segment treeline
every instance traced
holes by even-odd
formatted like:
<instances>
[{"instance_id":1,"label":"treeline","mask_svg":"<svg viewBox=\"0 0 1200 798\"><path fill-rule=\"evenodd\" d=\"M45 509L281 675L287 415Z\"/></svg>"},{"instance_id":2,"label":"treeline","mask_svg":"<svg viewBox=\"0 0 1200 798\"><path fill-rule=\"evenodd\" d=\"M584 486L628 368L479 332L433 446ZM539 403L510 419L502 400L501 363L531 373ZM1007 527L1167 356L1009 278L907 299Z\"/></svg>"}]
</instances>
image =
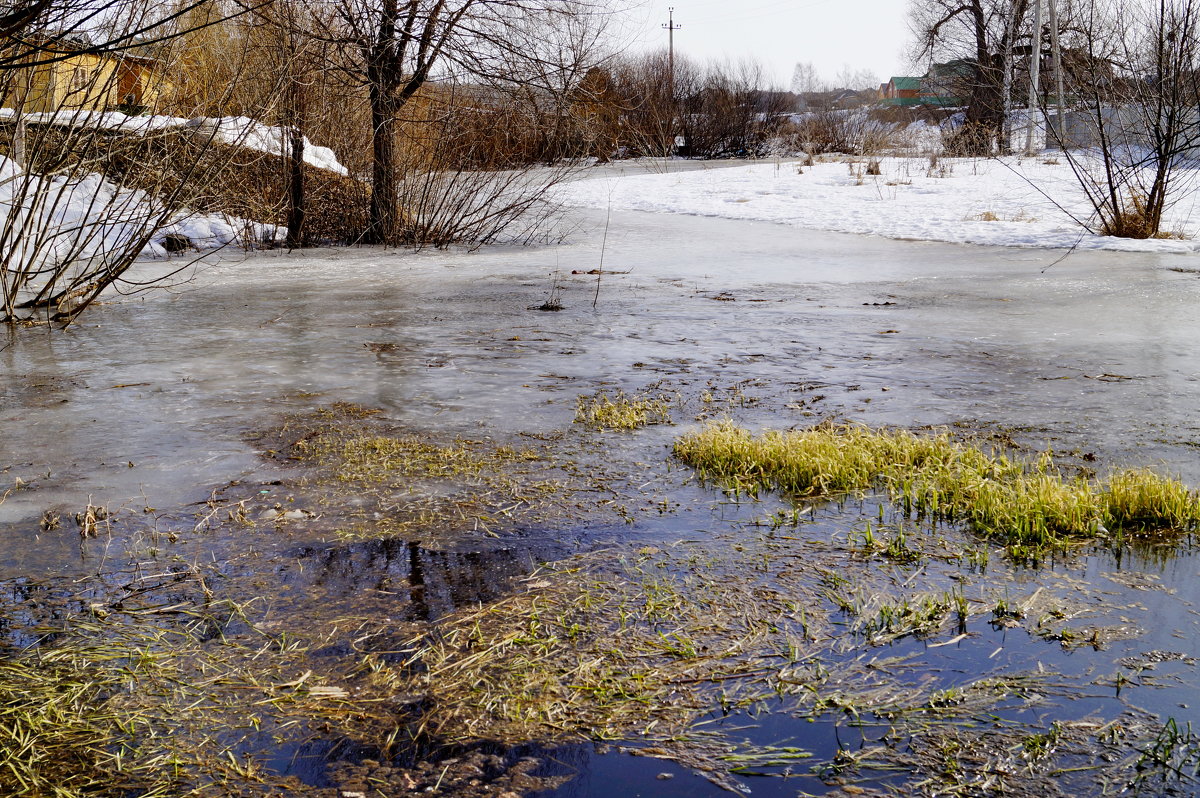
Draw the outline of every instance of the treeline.
<instances>
[{"instance_id":1,"label":"treeline","mask_svg":"<svg viewBox=\"0 0 1200 798\"><path fill-rule=\"evenodd\" d=\"M761 156L767 154L787 126L797 100L792 93L769 88L761 66L752 61L703 63L675 56L673 68L665 51L632 58L619 59L589 72L577 90L577 110L587 134L582 152L603 159L615 156L661 156L678 155L701 158Z\"/></svg>"}]
</instances>

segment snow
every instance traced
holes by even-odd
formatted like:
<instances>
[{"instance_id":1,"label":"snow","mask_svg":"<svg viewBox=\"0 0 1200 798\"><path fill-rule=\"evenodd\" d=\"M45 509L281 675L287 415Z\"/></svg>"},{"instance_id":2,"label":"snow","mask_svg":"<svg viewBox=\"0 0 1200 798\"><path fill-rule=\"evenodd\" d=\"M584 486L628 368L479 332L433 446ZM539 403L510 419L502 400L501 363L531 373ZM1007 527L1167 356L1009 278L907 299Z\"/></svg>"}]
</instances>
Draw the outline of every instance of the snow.
<instances>
[{"instance_id":1,"label":"snow","mask_svg":"<svg viewBox=\"0 0 1200 798\"><path fill-rule=\"evenodd\" d=\"M290 151L290 142L286 128L267 125L246 117L198 118L189 119L169 116L131 116L118 112L71 110L62 110L48 113L29 113L22 115L27 123L55 125L117 131L140 135L172 129L190 129L222 142L276 155ZM304 161L311 166L344 175L349 174L330 148L313 145L305 136ZM14 118L18 115L12 109L0 108L0 118Z\"/></svg>"},{"instance_id":2,"label":"snow","mask_svg":"<svg viewBox=\"0 0 1200 798\"><path fill-rule=\"evenodd\" d=\"M51 112L18 114L15 110L8 108L0 108L0 119L15 119L19 116L30 124L53 125L68 127L82 127L144 134L150 132L181 126L189 120L183 118L166 116L131 116L118 112L110 112L75 110L62 110Z\"/></svg>"},{"instance_id":3,"label":"snow","mask_svg":"<svg viewBox=\"0 0 1200 798\"><path fill-rule=\"evenodd\" d=\"M142 191L118 187L96 173L69 180L61 176L39 176L25 173L14 161L0 156L0 231L9 223L11 232L4 235L11 250L8 261L43 264L108 257L125 252L150 231L154 233L140 252L141 257L164 257L167 253L164 243L168 236L181 235L196 249L207 250L233 245L253 247L257 241L277 237L283 232L276 227L220 214L194 214L184 209L164 219L160 203ZM245 117L187 119L168 116L130 116L123 113L75 110L22 115L28 123L118 131L141 135L167 130L191 130L219 141L277 155L290 146L286 129L266 125ZM305 161L315 167L346 175L347 171L329 148L313 146L305 139ZM14 119L17 114L12 109L0 109L0 118Z\"/></svg>"},{"instance_id":4,"label":"snow","mask_svg":"<svg viewBox=\"0 0 1200 798\"><path fill-rule=\"evenodd\" d=\"M275 227L218 214L198 215L183 211L165 217L160 202L143 191L119 187L94 173L73 180L60 175L42 176L25 173L13 160L0 156L0 230L5 230L8 262L24 264L23 268L117 256L126 251L152 230L150 241L139 251L142 257L161 257L168 254L163 241L171 234L184 235L193 247L204 250L236 244L247 245L277 234Z\"/></svg>"},{"instance_id":5,"label":"snow","mask_svg":"<svg viewBox=\"0 0 1200 798\"><path fill-rule=\"evenodd\" d=\"M247 117L201 118L184 121L183 127L193 129L227 143L277 155L290 151L289 133L284 128L266 125ZM310 165L343 175L348 175L346 168L339 162L330 148L314 146L304 137L304 161Z\"/></svg>"},{"instance_id":6,"label":"snow","mask_svg":"<svg viewBox=\"0 0 1200 798\"><path fill-rule=\"evenodd\" d=\"M685 162L688 171L670 171L681 162L659 161L660 173L632 174L620 167L601 167L594 176L558 188L560 200L578 207L682 214L770 222L798 227L908 239L1013 247L1071 247L1131 251L1187 253L1200 250L1200 221L1191 214L1197 197L1184 194L1169 212L1162 229L1183 234L1187 238L1139 240L1093 235L1072 218L1086 220L1092 211L1064 156L1048 151L1039 157L988 159L892 157L880 159L880 176L865 175L866 159L828 158L807 167L792 159L732 167L708 168Z\"/></svg>"}]
</instances>

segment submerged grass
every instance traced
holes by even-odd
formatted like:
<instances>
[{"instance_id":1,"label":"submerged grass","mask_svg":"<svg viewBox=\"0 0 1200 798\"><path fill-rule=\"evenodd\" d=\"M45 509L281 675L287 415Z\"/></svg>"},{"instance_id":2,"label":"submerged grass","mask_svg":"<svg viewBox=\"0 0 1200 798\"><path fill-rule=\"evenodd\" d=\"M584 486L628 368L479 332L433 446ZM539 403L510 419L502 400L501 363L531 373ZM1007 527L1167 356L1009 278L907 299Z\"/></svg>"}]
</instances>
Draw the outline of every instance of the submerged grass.
<instances>
[{"instance_id":1,"label":"submerged grass","mask_svg":"<svg viewBox=\"0 0 1200 798\"><path fill-rule=\"evenodd\" d=\"M414 435L391 435L357 431L350 434L339 432L325 432L295 445L304 456L329 464L340 481L378 483L390 480L419 478L440 479L451 477L478 477L512 463L539 461L541 457L535 452L518 450L508 447L489 447L482 442L461 440L448 445L439 445Z\"/></svg>"},{"instance_id":2,"label":"submerged grass","mask_svg":"<svg viewBox=\"0 0 1200 798\"><path fill-rule=\"evenodd\" d=\"M102 606L95 603L62 614L58 604L40 628L40 643L15 652L0 650L0 795L24 798L174 797L179 798L270 798L343 795L342 791L316 789L282 773L272 757L311 745L345 745L385 757L396 745L404 708L392 694L373 693L359 656L336 662L315 653L348 636L359 644L377 634L411 628L390 619L385 626L372 617L316 612L286 622L260 601L209 600L201 582L173 582L166 594L157 590L157 575L144 581L148 590ZM15 610L0 605L0 629Z\"/></svg>"},{"instance_id":3,"label":"submerged grass","mask_svg":"<svg viewBox=\"0 0 1200 798\"><path fill-rule=\"evenodd\" d=\"M223 627L240 609L222 602L214 605L176 604L163 614L154 609L105 614L104 619L70 618L54 643L27 650L0 662L0 795L65 798L105 795L174 796L277 795L286 784L244 751L263 729L302 731L313 726L350 728L343 719L352 714L359 725L373 709L331 700L322 693L324 679L305 672L306 648L294 641L255 632L209 640L212 629ZM154 624L179 613L189 621L160 628Z\"/></svg>"},{"instance_id":4,"label":"submerged grass","mask_svg":"<svg viewBox=\"0 0 1200 798\"><path fill-rule=\"evenodd\" d=\"M533 520L545 524L570 513L575 508L570 500L580 483L571 463L539 449L502 445L487 439L442 440L396 428L358 407L344 404L321 409L316 414L289 419L286 434L304 433L282 449L291 458L316 467L304 484L333 524L336 537L349 540L403 537L437 528L441 536L469 532L496 536L498 532ZM353 494L355 511L346 512L348 494Z\"/></svg>"},{"instance_id":5,"label":"submerged grass","mask_svg":"<svg viewBox=\"0 0 1200 798\"><path fill-rule=\"evenodd\" d=\"M1107 532L1137 536L1190 530L1200 522L1200 499L1181 483L1145 469L1121 471L1100 482L1063 474L1048 452L1031 461L988 452L952 439L949 434L918 435L908 431L825 425L801 431L769 431L758 436L724 421L677 438L673 453L706 477L724 481L736 490L754 493L765 488L775 488L805 497L834 496L883 486L905 512L969 524L976 531L1021 551L1055 546Z\"/></svg>"},{"instance_id":6,"label":"submerged grass","mask_svg":"<svg viewBox=\"0 0 1200 798\"><path fill-rule=\"evenodd\" d=\"M666 395L655 396L637 393L628 395L619 390L611 396L605 390L594 395L578 397L574 422L598 429L632 430L655 424L671 424L670 412L671 398Z\"/></svg>"},{"instance_id":7,"label":"submerged grass","mask_svg":"<svg viewBox=\"0 0 1200 798\"><path fill-rule=\"evenodd\" d=\"M802 747L778 748L707 727L716 707L725 715L788 714L797 719L887 731L888 750L941 730L990 730L996 725L1025 730L1024 724L999 720L999 714L1066 689L1052 672L994 674L962 683L935 678L919 678L927 664L917 655L893 656L874 647L911 634L930 635L947 629L957 614L961 630L971 612L960 592L923 593L895 599L858 590L849 598L850 636L827 605L839 603L805 578L767 584L660 552L626 563L615 574L603 551L534 575L526 592L444 621L436 632L406 643L413 656L401 667L379 666L377 693L418 693L426 698L419 734L467 744L475 739L560 740L575 738L636 741L638 753L678 761L732 790L745 789L735 779L744 775L786 775L802 763L822 776L830 766L854 772L861 764L849 760L829 765ZM747 552L737 572L755 559Z\"/></svg>"},{"instance_id":8,"label":"submerged grass","mask_svg":"<svg viewBox=\"0 0 1200 798\"><path fill-rule=\"evenodd\" d=\"M117 715L105 707L103 697L119 688L123 676L109 668L96 668L96 658L110 660L120 652L98 651L89 657L84 651L60 650L0 663L0 760L0 791L7 795L46 795L63 796L105 785L114 775L114 758L119 741L125 740ZM139 762L130 773L121 774L126 780L147 768Z\"/></svg>"},{"instance_id":9,"label":"submerged grass","mask_svg":"<svg viewBox=\"0 0 1200 798\"><path fill-rule=\"evenodd\" d=\"M481 738L542 739L564 735L617 740L639 731L653 737L678 735L717 701L717 690L727 691L735 704L769 692L762 674L810 652L811 646L800 637L795 609L780 601L755 601L750 587L718 583L705 576L656 573L663 560L634 564L618 579L611 572L567 568L542 574L531 592L517 595L444 624L436 636L412 643L423 684L435 707L427 714L428 734L466 740ZM816 624L814 611L806 621Z\"/></svg>"}]
</instances>

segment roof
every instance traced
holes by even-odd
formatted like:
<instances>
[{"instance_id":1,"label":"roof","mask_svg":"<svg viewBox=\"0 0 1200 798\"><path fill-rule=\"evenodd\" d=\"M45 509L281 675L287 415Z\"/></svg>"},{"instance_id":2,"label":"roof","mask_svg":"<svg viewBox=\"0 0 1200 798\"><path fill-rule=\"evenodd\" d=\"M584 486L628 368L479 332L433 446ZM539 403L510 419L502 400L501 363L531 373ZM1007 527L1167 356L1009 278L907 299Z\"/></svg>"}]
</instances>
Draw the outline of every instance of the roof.
<instances>
[{"instance_id":1,"label":"roof","mask_svg":"<svg viewBox=\"0 0 1200 798\"><path fill-rule=\"evenodd\" d=\"M957 59L942 63L934 63L927 74L930 77L960 77L969 76L974 73L975 65L975 61L971 59Z\"/></svg>"},{"instance_id":2,"label":"roof","mask_svg":"<svg viewBox=\"0 0 1200 798\"><path fill-rule=\"evenodd\" d=\"M919 90L921 87L921 77L896 76L892 76L889 81L897 90Z\"/></svg>"},{"instance_id":3,"label":"roof","mask_svg":"<svg viewBox=\"0 0 1200 798\"><path fill-rule=\"evenodd\" d=\"M86 53L101 58L133 61L151 65L161 62L157 55L164 43L160 40L148 40L129 37L117 38L111 43L97 45L85 32L67 30L37 32L16 41L27 46L31 52L40 52L57 60L74 53ZM1 7L4 0L0 0Z\"/></svg>"}]
</instances>

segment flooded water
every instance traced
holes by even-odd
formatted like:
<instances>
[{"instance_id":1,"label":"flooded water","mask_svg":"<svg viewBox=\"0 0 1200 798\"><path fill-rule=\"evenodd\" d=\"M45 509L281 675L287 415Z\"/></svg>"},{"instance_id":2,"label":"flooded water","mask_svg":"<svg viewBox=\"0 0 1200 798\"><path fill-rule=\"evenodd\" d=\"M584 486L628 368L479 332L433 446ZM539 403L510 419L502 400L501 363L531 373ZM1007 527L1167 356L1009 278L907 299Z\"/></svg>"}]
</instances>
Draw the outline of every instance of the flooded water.
<instances>
[{"instance_id":1,"label":"flooded water","mask_svg":"<svg viewBox=\"0 0 1200 798\"><path fill-rule=\"evenodd\" d=\"M0 345L0 482L12 489L0 506L0 578L10 581L91 570L102 553L38 529L38 519L51 507L70 514L89 504L140 510L186 508L233 479L267 484L288 478L289 467L263 460L247 437L284 415L342 400L378 409L402 427L504 442L570 428L577 396L605 388L661 390L683 398L684 420L727 413L751 427L788 428L832 417L880 425L952 425L1002 433L1024 446L1082 456L1096 468L1150 464L1200 487L1200 314L1200 271L1190 257L995 249L854 237L716 219L614 213L602 253L599 216L584 215L570 244L461 253L345 250L273 253L209 264L171 290L113 299L64 332L15 330ZM1045 584L1067 592L1074 581L1099 625L1110 612L1098 598L1121 605L1130 634L1098 647L1070 647L978 620L966 638L941 648L910 637L885 647L887 656L915 657L921 671L948 685L991 669L1056 671L1091 687L1068 700L1049 697L1012 712L1041 722L1120 715L1135 706L1163 719L1196 720L1200 558L1187 546L1159 557L1096 552L1032 571L996 567L1026 594ZM526 543L459 552L402 540L341 545L302 540L280 541L280 601L330 604L369 592L401 615L430 620L472 603L492 601L539 563L600 542L728 534L749 512L723 508L719 495L694 487L678 488L685 512L565 537L531 531ZM556 750L546 770L574 776L554 796L718 794L719 789L679 764L583 745ZM863 747L885 730L769 714L718 720L765 745L799 744L827 761L842 747ZM661 475L676 426L605 438L600 458ZM1155 685L1115 690L1104 681L1127 658L1170 652L1154 669ZM822 793L835 788L810 777L750 780L755 795ZM929 578L940 584L962 579L963 566L932 566ZM562 311L537 310L550 298L561 299ZM815 524L807 534L828 535L830 527ZM590 275L602 257L607 274Z\"/></svg>"},{"instance_id":2,"label":"flooded water","mask_svg":"<svg viewBox=\"0 0 1200 798\"><path fill-rule=\"evenodd\" d=\"M1195 407L1200 365L1195 347L1200 279L1184 257L1079 252L1056 264L1061 252L978 248L831 235L770 225L686 217L616 214L608 236L605 267L629 273L602 276L595 309L595 277L570 273L595 268L601 251L593 232L566 246L413 255L362 250L264 254L211 267L185 286L99 307L66 333L20 330L0 350L5 383L0 390L0 463L39 490L14 493L0 509L0 520L26 517L52 499L75 503L91 494L115 503L146 500L165 505L195 498L208 485L263 468L241 436L269 414L334 398L381 408L404 424L498 434L567 424L576 394L607 385L635 388L662 379L679 386L763 381L762 395L782 396L797 386L819 385L826 398L811 410L877 423L919 424L967 421L1021 429L1032 443L1088 447L1125 462L1159 462L1200 483L1192 446L1200 443ZM806 416L769 403L758 423L781 426L804 422ZM533 311L557 284L565 308L555 313Z\"/></svg>"}]
</instances>

